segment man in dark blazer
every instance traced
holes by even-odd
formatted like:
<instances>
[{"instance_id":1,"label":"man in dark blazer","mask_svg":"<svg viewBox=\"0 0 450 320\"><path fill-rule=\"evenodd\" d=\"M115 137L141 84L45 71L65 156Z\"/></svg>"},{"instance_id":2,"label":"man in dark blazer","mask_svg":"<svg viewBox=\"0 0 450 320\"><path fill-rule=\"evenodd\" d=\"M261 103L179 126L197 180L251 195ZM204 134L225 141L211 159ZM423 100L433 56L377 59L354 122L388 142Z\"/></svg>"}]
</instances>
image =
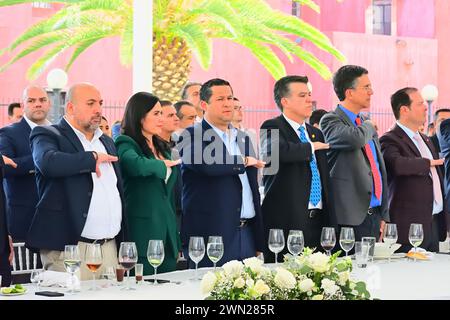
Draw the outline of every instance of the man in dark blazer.
<instances>
[{"instance_id":1,"label":"man in dark blazer","mask_svg":"<svg viewBox=\"0 0 450 320\"><path fill-rule=\"evenodd\" d=\"M117 265L117 244L124 239L125 221L122 202L122 183L113 140L102 133L100 129L102 99L98 90L90 84L83 83L72 86L69 90L66 99L66 114L57 125L45 127L37 127L32 131L30 139L33 157L36 167L36 176L39 199L26 242L27 247L39 249L44 268L64 272L63 253L65 245L79 245L82 258L87 244L95 242L102 244L103 258L102 268ZM93 277L82 262L81 279Z\"/></svg>"},{"instance_id":2,"label":"man in dark blazer","mask_svg":"<svg viewBox=\"0 0 450 320\"><path fill-rule=\"evenodd\" d=\"M4 183L6 199L6 207L9 231L14 241L19 242L24 241L33 217L38 198L36 184L34 165L31 152L29 137L32 129L39 125L48 125L52 124L46 118L50 108L49 98L46 92L43 88L36 86L29 86L23 91L24 117L18 122L0 129L0 153L9 157L18 165L16 169L5 167L4 172Z\"/></svg>"},{"instance_id":3,"label":"man in dark blazer","mask_svg":"<svg viewBox=\"0 0 450 320\"><path fill-rule=\"evenodd\" d=\"M433 123L435 128L435 132L430 138L434 146L436 151L439 153L441 152L441 147L440 149L439 141L437 136L441 123L445 120L449 118L450 118L450 109L442 108L443 109L438 109L434 114L434 121Z\"/></svg>"},{"instance_id":4,"label":"man in dark blazer","mask_svg":"<svg viewBox=\"0 0 450 320\"><path fill-rule=\"evenodd\" d=\"M0 154L0 274L1 278L0 287L8 287L11 283L11 266L13 258L13 250L12 239L9 235L7 225L7 220L5 206L5 199L3 187L3 172L5 167L9 167L16 168L17 164L9 158Z\"/></svg>"},{"instance_id":5,"label":"man in dark blazer","mask_svg":"<svg viewBox=\"0 0 450 320\"><path fill-rule=\"evenodd\" d=\"M329 224L329 194L328 190L329 174L326 153L328 146L324 141L321 131L304 122L312 114L312 103L311 92L308 87L308 78L303 76L287 76L280 79L275 83L274 92L275 101L278 107L283 112L281 116L265 121L261 127L261 151L263 159L270 164L264 171L263 179L265 190L265 195L262 206L265 239L268 239L269 229L283 229L287 240L289 230L303 230L305 246L320 248L321 229ZM265 255L269 262L274 260L273 255L266 246ZM283 254L287 252L287 246L278 257L282 262ZM278 153L278 159L271 157Z\"/></svg>"},{"instance_id":6,"label":"man in dark blazer","mask_svg":"<svg viewBox=\"0 0 450 320\"><path fill-rule=\"evenodd\" d=\"M366 119L360 115L361 110L370 108L370 102L373 92L367 70L361 67L352 65L347 65L342 67L333 76L333 86L340 103L335 110L324 115L320 122L320 126L326 141L330 146L328 154L328 162L330 170L330 182L332 206L336 214L337 224L341 226L353 227L357 241L366 236L379 237L384 222L389 220L387 201L387 180L384 161L381 153L378 136L373 121Z\"/></svg>"},{"instance_id":7,"label":"man in dark blazer","mask_svg":"<svg viewBox=\"0 0 450 320\"><path fill-rule=\"evenodd\" d=\"M397 224L398 236L398 241L402 246L401 251L407 251L412 247L409 241L408 234L411 223L423 224L424 238L421 247L430 251L439 252L439 242L446 239L446 220L444 208L443 183L443 177L441 172L436 168L443 165L444 159L439 159L438 154L429 138L425 135L419 132L419 126L423 124L426 118L427 110L426 104L419 91L415 88L408 87L399 90L391 96L391 104L397 123L393 129L385 134L380 138L381 146L388 176L389 196L389 209L391 222Z\"/></svg>"},{"instance_id":8,"label":"man in dark blazer","mask_svg":"<svg viewBox=\"0 0 450 320\"><path fill-rule=\"evenodd\" d=\"M260 206L260 198L257 181L257 170L265 165L255 158L254 152L248 136L234 128L230 125L233 112L233 94L231 86L227 81L220 79L212 79L203 84L200 91L201 104L205 111L205 116L202 122L186 129L180 138L178 145L182 159L182 174L183 186L182 203L183 211L181 237L186 259L188 256L189 240L191 236L200 236L204 238L205 248L209 236L222 236L224 245L224 254L218 265L236 259L241 260L255 255L263 250L262 225ZM199 265L204 266L212 266L206 255Z\"/></svg>"}]
</instances>

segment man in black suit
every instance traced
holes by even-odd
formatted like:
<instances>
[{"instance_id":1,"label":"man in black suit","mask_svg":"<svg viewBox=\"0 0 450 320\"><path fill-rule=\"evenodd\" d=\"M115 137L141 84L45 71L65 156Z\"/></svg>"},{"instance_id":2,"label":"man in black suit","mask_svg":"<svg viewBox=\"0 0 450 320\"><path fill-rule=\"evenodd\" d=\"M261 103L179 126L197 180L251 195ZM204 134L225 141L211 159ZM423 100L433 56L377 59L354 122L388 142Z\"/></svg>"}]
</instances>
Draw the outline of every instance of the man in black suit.
<instances>
[{"instance_id":1,"label":"man in black suit","mask_svg":"<svg viewBox=\"0 0 450 320\"><path fill-rule=\"evenodd\" d=\"M305 246L320 248L320 238L322 227L329 223L328 192L329 173L327 164L326 151L329 147L324 141L321 131L305 122L312 112L312 105L311 92L308 86L308 78L301 76L286 76L277 81L274 88L275 101L282 112L281 116L265 121L261 128L261 152L264 160L270 161L270 170L265 170L263 180L265 192L265 197L262 205L263 219L266 240L270 228L283 229L286 238L290 229L303 230L305 241ZM275 160L277 152L280 158ZM267 255L273 256L270 252L266 252Z\"/></svg>"},{"instance_id":2,"label":"man in black suit","mask_svg":"<svg viewBox=\"0 0 450 320\"><path fill-rule=\"evenodd\" d=\"M445 120L449 118L450 118L450 109L446 109L444 108L442 109L436 110L435 114L434 115L434 120L433 125L434 123L435 132L430 138L437 152L440 153L441 151L437 135L437 133L440 127L440 124Z\"/></svg>"},{"instance_id":3,"label":"man in black suit","mask_svg":"<svg viewBox=\"0 0 450 320\"><path fill-rule=\"evenodd\" d=\"M8 219L8 229L14 241L19 242L24 241L33 217L38 199L36 184L34 165L31 152L29 137L32 129L39 125L48 125L52 124L46 118L50 108L50 104L48 96L46 92L43 88L36 86L29 86L23 91L24 117L18 122L0 129L0 153L12 159L17 165L17 169L9 168L4 168L4 184L6 199L6 208Z\"/></svg>"},{"instance_id":4,"label":"man in black suit","mask_svg":"<svg viewBox=\"0 0 450 320\"><path fill-rule=\"evenodd\" d=\"M6 287L10 285L11 281L11 267L13 256L13 251L12 240L8 233L6 221L5 199L3 187L3 171L6 165L16 168L17 164L9 158L2 155L0 158L0 274L1 278L0 287Z\"/></svg>"}]
</instances>

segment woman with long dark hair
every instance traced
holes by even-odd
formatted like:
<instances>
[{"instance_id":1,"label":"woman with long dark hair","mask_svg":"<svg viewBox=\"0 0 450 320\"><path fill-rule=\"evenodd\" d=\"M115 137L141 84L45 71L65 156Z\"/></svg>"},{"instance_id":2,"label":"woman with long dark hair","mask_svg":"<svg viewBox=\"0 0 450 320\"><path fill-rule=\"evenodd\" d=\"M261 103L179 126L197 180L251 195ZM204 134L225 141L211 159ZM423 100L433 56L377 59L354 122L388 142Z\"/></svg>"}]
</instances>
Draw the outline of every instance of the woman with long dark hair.
<instances>
[{"instance_id":1,"label":"woman with long dark hair","mask_svg":"<svg viewBox=\"0 0 450 320\"><path fill-rule=\"evenodd\" d=\"M176 223L176 217L174 205L173 192L177 177L177 161L170 160L170 149L165 142L158 137L161 131L162 121L162 109L158 97L146 92L139 92L131 96L126 106L122 127L122 134L115 139L124 182L126 210L127 214L130 240L136 242L139 257L138 262L144 264L144 275L153 274L153 269L148 262L146 256L149 239L164 240L165 257L162 265L158 267L158 272L167 272L176 270L176 263L181 244Z\"/></svg>"}]
</instances>

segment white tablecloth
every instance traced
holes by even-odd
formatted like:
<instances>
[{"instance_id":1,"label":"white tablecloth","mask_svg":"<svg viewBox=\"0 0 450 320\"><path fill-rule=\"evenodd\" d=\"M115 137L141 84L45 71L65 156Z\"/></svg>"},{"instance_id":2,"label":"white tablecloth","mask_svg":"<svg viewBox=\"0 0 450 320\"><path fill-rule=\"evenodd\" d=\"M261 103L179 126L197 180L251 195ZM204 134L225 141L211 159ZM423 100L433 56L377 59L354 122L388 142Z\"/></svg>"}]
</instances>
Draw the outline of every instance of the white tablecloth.
<instances>
[{"instance_id":1,"label":"white tablecloth","mask_svg":"<svg viewBox=\"0 0 450 320\"><path fill-rule=\"evenodd\" d=\"M414 262L405 258L392 260L389 264L387 260L380 260L370 264L364 270L355 266L352 277L366 282L373 298L377 298L385 300L396 299L450 299L450 255L436 254L433 260ZM28 290L26 294L17 296L0 296L0 300L112 300L197 300L204 299L200 289L200 281L187 280L193 277L194 270L183 270L159 275L158 278L174 281L181 281L181 284L175 283L160 284L156 286L148 282L134 288L138 290L128 291L122 290L122 286L111 285L112 281L103 280L97 281L103 288L98 291L89 291L90 281L82 282L81 292L71 295L66 293L67 289L57 288L41 288L41 292L45 290L64 292L65 297L52 298L34 295L34 285L27 285ZM199 273L205 273L209 269L199 269Z\"/></svg>"}]
</instances>

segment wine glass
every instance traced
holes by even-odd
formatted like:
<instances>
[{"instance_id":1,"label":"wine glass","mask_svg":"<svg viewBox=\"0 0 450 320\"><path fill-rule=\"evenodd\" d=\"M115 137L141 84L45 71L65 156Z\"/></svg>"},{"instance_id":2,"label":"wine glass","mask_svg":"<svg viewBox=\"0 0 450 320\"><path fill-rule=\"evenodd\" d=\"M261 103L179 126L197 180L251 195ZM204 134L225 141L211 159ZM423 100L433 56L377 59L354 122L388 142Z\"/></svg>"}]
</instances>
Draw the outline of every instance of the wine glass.
<instances>
[{"instance_id":1,"label":"wine glass","mask_svg":"<svg viewBox=\"0 0 450 320\"><path fill-rule=\"evenodd\" d=\"M321 245L326 252L326 253L329 257L331 255L331 251L334 247L336 243L336 236L335 231L333 227L324 227L322 228L321 237Z\"/></svg>"},{"instance_id":2,"label":"wine glass","mask_svg":"<svg viewBox=\"0 0 450 320\"><path fill-rule=\"evenodd\" d=\"M101 267L103 259L102 254L102 249L100 244L96 243L90 243L86 245L86 247L85 262L88 269L92 272L93 276L93 280L92 287L88 290L92 290L95 291L100 289L96 286L96 282L95 277L97 270Z\"/></svg>"},{"instance_id":3,"label":"wine glass","mask_svg":"<svg viewBox=\"0 0 450 320\"><path fill-rule=\"evenodd\" d=\"M287 246L290 253L295 257L297 257L302 251L304 247L304 239L303 232L300 230L290 230L289 233L287 241Z\"/></svg>"},{"instance_id":4,"label":"wine glass","mask_svg":"<svg viewBox=\"0 0 450 320\"><path fill-rule=\"evenodd\" d=\"M208 257L213 263L214 267L214 271L216 271L216 265L219 260L223 257L224 251L224 246L223 241L221 236L209 236L208 240L207 249L207 253Z\"/></svg>"},{"instance_id":5,"label":"wine glass","mask_svg":"<svg viewBox=\"0 0 450 320\"><path fill-rule=\"evenodd\" d=\"M270 229L269 231L269 235L268 244L269 250L275 254L275 263L277 266L278 260L277 262L277 257L278 253L282 251L285 245L284 234L283 230L281 229Z\"/></svg>"},{"instance_id":6,"label":"wine glass","mask_svg":"<svg viewBox=\"0 0 450 320\"><path fill-rule=\"evenodd\" d=\"M67 245L65 246L64 257L64 265L67 272L70 273L71 277L71 287L68 293L73 294L76 292L75 289L76 279L75 274L79 269L81 265L81 261L80 256L79 249L78 245Z\"/></svg>"},{"instance_id":7,"label":"wine glass","mask_svg":"<svg viewBox=\"0 0 450 320\"><path fill-rule=\"evenodd\" d=\"M122 242L120 245L119 254L118 258L119 262L123 267L123 268L127 270L127 286L122 289L127 290L134 290L136 289L130 287L129 272L130 268L131 270L137 262L138 258L138 255L136 245L134 242Z\"/></svg>"},{"instance_id":8,"label":"wine glass","mask_svg":"<svg viewBox=\"0 0 450 320\"><path fill-rule=\"evenodd\" d=\"M388 244L389 248L394 244L397 242L398 236L397 228L396 224L388 223L384 225L385 226L383 234L383 239L384 243ZM391 260L390 255L389 257L389 263Z\"/></svg>"},{"instance_id":9,"label":"wine glass","mask_svg":"<svg viewBox=\"0 0 450 320\"><path fill-rule=\"evenodd\" d=\"M30 275L30 280L31 282L36 284L36 292L40 290L40 283L42 282L43 270L41 269L33 269Z\"/></svg>"},{"instance_id":10,"label":"wine glass","mask_svg":"<svg viewBox=\"0 0 450 320\"><path fill-rule=\"evenodd\" d=\"M355 236L353 228L349 227L342 227L340 233L340 238L339 240L340 246L345 252L345 256L347 257L348 256L348 252L353 248L355 241Z\"/></svg>"},{"instance_id":11,"label":"wine glass","mask_svg":"<svg viewBox=\"0 0 450 320\"><path fill-rule=\"evenodd\" d=\"M189 256L191 260L195 263L195 275L193 280L198 280L198 264L203 258L205 254L205 246L203 237L201 237L191 236L189 242Z\"/></svg>"},{"instance_id":12,"label":"wine glass","mask_svg":"<svg viewBox=\"0 0 450 320\"><path fill-rule=\"evenodd\" d=\"M424 237L423 228L422 224L411 223L409 230L409 240L414 249L415 254L417 252L417 248L422 242ZM416 262L416 255L414 255L414 262Z\"/></svg>"},{"instance_id":13,"label":"wine glass","mask_svg":"<svg viewBox=\"0 0 450 320\"><path fill-rule=\"evenodd\" d=\"M154 269L154 285L157 285L157 267L161 265L164 259L165 255L164 249L164 245L162 240L149 240L147 251L147 258L150 264Z\"/></svg>"}]
</instances>

